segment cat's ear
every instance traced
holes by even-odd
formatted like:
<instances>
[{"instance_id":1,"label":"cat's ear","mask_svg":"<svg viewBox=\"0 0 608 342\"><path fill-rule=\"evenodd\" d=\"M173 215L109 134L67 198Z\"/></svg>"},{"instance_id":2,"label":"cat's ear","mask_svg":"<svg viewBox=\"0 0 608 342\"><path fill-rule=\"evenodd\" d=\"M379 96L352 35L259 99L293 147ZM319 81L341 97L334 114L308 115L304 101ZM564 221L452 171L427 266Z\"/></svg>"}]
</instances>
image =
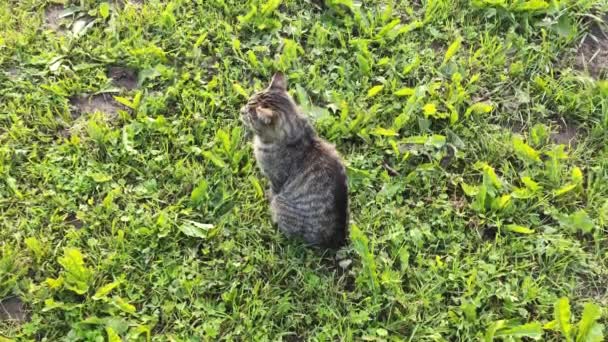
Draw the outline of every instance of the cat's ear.
<instances>
[{"instance_id":1,"label":"cat's ear","mask_svg":"<svg viewBox=\"0 0 608 342\"><path fill-rule=\"evenodd\" d=\"M287 83L285 75L282 72L278 71L273 75L269 88L275 90L287 91Z\"/></svg>"},{"instance_id":2,"label":"cat's ear","mask_svg":"<svg viewBox=\"0 0 608 342\"><path fill-rule=\"evenodd\" d=\"M256 107L256 113L260 121L261 121L265 124L270 124L274 115L274 113L271 109L260 107Z\"/></svg>"}]
</instances>

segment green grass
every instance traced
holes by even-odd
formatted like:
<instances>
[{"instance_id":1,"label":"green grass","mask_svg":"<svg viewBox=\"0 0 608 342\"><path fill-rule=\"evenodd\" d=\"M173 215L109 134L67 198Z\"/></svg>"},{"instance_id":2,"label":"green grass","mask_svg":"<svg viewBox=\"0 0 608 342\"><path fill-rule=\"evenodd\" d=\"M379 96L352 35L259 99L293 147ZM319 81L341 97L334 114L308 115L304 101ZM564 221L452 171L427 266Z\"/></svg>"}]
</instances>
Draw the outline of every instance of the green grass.
<instances>
[{"instance_id":1,"label":"green grass","mask_svg":"<svg viewBox=\"0 0 608 342\"><path fill-rule=\"evenodd\" d=\"M88 341L117 340L367 340L424 341L517 340L522 336L549 341L601 341L608 308L608 86L606 72L590 74L577 61L581 41L592 31L608 30L600 21L608 9L607 1L439 0L413 1L308 1L172 0L108 4L94 0L69 1L7 0L0 1L0 300L24 303L25 319L9 319L0 310L0 340ZM283 237L271 223L263 192L266 183L257 169L237 113L249 95L263 87L277 68L287 72L293 95L310 116L321 135L336 144L348 164L351 206L351 243L334 257L317 253ZM121 83L107 72L116 66L135 74L138 81ZM95 99L90 104L78 97L86 94Z\"/></svg>"}]
</instances>

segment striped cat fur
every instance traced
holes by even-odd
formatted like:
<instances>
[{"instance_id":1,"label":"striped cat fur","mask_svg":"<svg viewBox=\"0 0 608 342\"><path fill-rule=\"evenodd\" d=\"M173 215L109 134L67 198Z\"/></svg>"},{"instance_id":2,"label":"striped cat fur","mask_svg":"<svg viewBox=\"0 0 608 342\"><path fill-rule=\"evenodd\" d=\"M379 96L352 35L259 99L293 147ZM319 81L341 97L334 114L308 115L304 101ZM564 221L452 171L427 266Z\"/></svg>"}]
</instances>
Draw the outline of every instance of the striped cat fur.
<instances>
[{"instance_id":1,"label":"striped cat fur","mask_svg":"<svg viewBox=\"0 0 608 342\"><path fill-rule=\"evenodd\" d=\"M254 135L254 152L258 165L270 184L268 195L272 217L279 229L289 237L300 238L310 245L328 248L337 248L345 244L348 228L348 193L346 172L340 157L334 146L319 137L312 126L301 112L287 90L286 76L279 72L274 75L268 88L252 96L241 110L241 118L244 124Z\"/></svg>"}]
</instances>

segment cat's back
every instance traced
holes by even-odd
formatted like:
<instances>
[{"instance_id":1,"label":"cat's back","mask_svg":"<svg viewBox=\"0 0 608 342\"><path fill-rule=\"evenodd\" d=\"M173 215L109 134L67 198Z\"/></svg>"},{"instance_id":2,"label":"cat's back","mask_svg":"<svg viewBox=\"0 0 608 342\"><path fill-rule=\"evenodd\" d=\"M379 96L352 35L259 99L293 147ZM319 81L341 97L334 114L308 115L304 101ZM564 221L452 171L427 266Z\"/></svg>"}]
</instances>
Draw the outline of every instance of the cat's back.
<instances>
[{"instance_id":1,"label":"cat's back","mask_svg":"<svg viewBox=\"0 0 608 342\"><path fill-rule=\"evenodd\" d=\"M322 244L334 247L338 247L342 245L346 238L348 227L348 191L346 170L339 154L334 146L328 142L319 138L315 142L309 163L315 175L308 181L305 187L309 189L308 197L317 200L317 208L324 208L318 213L323 215L313 217L310 223L314 226L327 230L323 232L316 232L320 236L326 236Z\"/></svg>"},{"instance_id":2,"label":"cat's back","mask_svg":"<svg viewBox=\"0 0 608 342\"><path fill-rule=\"evenodd\" d=\"M310 145L304 153L304 157L296 167L298 170L294 172L294 180L303 178L298 176L307 175L306 180L319 183L334 182L340 180L345 182L346 178L345 169L341 158L334 145L321 138L315 137Z\"/></svg>"},{"instance_id":3,"label":"cat's back","mask_svg":"<svg viewBox=\"0 0 608 342\"><path fill-rule=\"evenodd\" d=\"M347 181L346 172L340 156L334 146L322 139L316 137L304 152L302 158L298 158L292 165L288 166L289 176L281 191L282 195L295 203L303 204L302 209L314 208L329 213L337 210L344 211L346 206L341 204L347 202Z\"/></svg>"}]
</instances>

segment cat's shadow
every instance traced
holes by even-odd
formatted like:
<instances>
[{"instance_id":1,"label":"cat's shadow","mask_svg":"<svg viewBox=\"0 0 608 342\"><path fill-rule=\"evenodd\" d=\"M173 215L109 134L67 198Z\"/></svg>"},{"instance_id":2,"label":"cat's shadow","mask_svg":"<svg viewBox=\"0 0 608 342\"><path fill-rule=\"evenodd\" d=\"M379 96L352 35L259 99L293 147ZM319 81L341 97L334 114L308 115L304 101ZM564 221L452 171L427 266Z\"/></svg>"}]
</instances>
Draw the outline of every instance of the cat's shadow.
<instances>
[{"instance_id":1,"label":"cat's shadow","mask_svg":"<svg viewBox=\"0 0 608 342\"><path fill-rule=\"evenodd\" d=\"M311 272L322 279L330 280L336 286L347 292L353 291L355 284L355 276L352 265L356 259L356 254L348 244L338 249L326 249L309 246L297 239L284 238L280 239L278 248L275 251L276 255L287 264L295 268L299 271L303 273Z\"/></svg>"}]
</instances>

